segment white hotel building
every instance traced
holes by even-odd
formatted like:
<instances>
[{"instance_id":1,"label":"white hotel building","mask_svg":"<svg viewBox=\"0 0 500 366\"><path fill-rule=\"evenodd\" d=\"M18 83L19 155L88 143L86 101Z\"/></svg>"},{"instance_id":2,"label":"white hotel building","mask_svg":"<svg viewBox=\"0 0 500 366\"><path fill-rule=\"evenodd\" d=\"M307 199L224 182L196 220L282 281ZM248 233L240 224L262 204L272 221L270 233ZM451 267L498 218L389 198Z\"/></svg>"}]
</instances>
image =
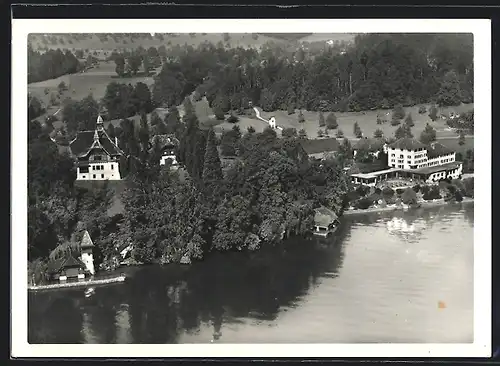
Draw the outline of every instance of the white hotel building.
<instances>
[{"instance_id":1,"label":"white hotel building","mask_svg":"<svg viewBox=\"0 0 500 366\"><path fill-rule=\"evenodd\" d=\"M76 180L82 181L83 180L121 180L119 165L119 161L123 153L119 148L117 138L113 142L104 129L102 117L98 116L95 131L80 131L70 145L71 154L77 158L77 176Z\"/></svg>"},{"instance_id":2,"label":"white hotel building","mask_svg":"<svg viewBox=\"0 0 500 366\"><path fill-rule=\"evenodd\" d=\"M351 175L353 183L359 183L373 186L383 180L393 178L408 178L431 183L437 182L443 179L456 179L461 177L462 173L462 163L455 160L455 152L446 147L438 142L434 142L429 145L425 145L413 138L402 138L385 147L387 155L389 169L363 174L363 173Z\"/></svg>"}]
</instances>

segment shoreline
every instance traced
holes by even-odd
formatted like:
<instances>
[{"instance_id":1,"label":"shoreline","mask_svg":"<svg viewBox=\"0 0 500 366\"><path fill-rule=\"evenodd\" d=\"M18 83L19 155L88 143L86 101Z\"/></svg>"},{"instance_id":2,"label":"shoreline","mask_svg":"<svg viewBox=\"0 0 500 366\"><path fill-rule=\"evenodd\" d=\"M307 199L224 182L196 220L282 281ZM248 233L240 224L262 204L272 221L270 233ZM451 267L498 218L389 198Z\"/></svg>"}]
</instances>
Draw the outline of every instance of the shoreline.
<instances>
[{"instance_id":1,"label":"shoreline","mask_svg":"<svg viewBox=\"0 0 500 366\"><path fill-rule=\"evenodd\" d=\"M124 282L126 277L122 275L116 277L110 278L79 281L80 282L74 282L56 283L40 285L29 285L28 288L29 291L36 291L54 289L70 288L79 287L87 287L91 286L100 285L110 284Z\"/></svg>"},{"instance_id":2,"label":"shoreline","mask_svg":"<svg viewBox=\"0 0 500 366\"><path fill-rule=\"evenodd\" d=\"M94 280L90 280L78 282L62 283L56 283L36 286L28 285L28 291L32 291L34 292L42 290L57 289L80 287L87 287L93 285L102 285L123 282L126 278L120 278L124 276L116 276L118 277ZM383 207L371 208L364 210L357 209L344 211L340 217L345 216L350 216L393 211L407 211L414 208L399 206L392 206L390 207ZM442 199L433 201L420 201L420 207L415 208L415 209L457 204L458 203L473 203L475 198L464 197L462 202L447 202ZM146 266L152 264L158 264L162 266L171 264L182 265L178 262L162 263L158 261L154 263L145 263L123 264L113 269L101 269L102 273L108 273L113 272L121 268ZM189 267L189 265L184 264L184 266Z\"/></svg>"},{"instance_id":3,"label":"shoreline","mask_svg":"<svg viewBox=\"0 0 500 366\"><path fill-rule=\"evenodd\" d=\"M395 211L399 210L404 211L414 208L399 206L393 206L389 207L384 207L370 208L363 210L359 209L351 210L346 210L341 216L349 216L354 215L381 212ZM458 203L469 203L474 202L474 198L464 197L463 202L447 202L442 199L433 201L423 201L419 202L421 206L416 209L423 208L439 206Z\"/></svg>"}]
</instances>

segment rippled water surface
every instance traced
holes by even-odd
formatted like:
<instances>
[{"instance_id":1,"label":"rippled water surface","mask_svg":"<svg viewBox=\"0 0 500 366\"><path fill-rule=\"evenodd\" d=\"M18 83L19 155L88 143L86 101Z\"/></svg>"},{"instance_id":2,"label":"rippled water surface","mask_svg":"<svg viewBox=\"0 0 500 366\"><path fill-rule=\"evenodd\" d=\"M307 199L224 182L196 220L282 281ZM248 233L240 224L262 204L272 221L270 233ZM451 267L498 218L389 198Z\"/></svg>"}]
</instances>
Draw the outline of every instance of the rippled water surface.
<instances>
[{"instance_id":1,"label":"rippled water surface","mask_svg":"<svg viewBox=\"0 0 500 366\"><path fill-rule=\"evenodd\" d=\"M234 343L290 343L421 342L425 343L454 342L467 343L473 341L473 203L398 213L381 213L344 217L342 225L332 240L325 241L297 239L290 240L282 247L247 255L241 253L216 255L191 267L155 266L128 268L129 282L97 288L93 297L85 298L83 289L63 290L29 294L29 343L204 343L212 341Z\"/></svg>"}]
</instances>

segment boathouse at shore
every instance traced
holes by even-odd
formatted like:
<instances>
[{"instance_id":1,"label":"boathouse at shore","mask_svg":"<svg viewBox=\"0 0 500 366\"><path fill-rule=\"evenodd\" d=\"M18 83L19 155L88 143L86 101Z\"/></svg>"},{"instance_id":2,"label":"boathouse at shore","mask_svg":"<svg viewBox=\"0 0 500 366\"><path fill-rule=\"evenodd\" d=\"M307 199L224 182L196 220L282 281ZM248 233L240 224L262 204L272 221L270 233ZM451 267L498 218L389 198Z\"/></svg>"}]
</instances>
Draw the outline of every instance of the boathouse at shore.
<instances>
[{"instance_id":1,"label":"boathouse at shore","mask_svg":"<svg viewBox=\"0 0 500 366\"><path fill-rule=\"evenodd\" d=\"M313 234L326 237L327 235L335 230L338 224L338 216L331 210L323 206L315 209L314 224L314 229Z\"/></svg>"},{"instance_id":2,"label":"boathouse at shore","mask_svg":"<svg viewBox=\"0 0 500 366\"><path fill-rule=\"evenodd\" d=\"M86 229L83 233L82 239L79 246L80 252L80 256L76 258L76 253L72 252L69 250L63 257L53 260L48 263L48 275L51 280L56 280L63 281L74 278L81 279L85 278L86 273L87 274L95 275L93 252L94 245L87 230Z\"/></svg>"},{"instance_id":3,"label":"boathouse at shore","mask_svg":"<svg viewBox=\"0 0 500 366\"><path fill-rule=\"evenodd\" d=\"M61 258L57 259L50 262L48 264L47 272L51 280L55 280L64 281L68 279L76 278L81 279L85 278L85 273L86 267L84 263L80 260L69 254Z\"/></svg>"}]
</instances>

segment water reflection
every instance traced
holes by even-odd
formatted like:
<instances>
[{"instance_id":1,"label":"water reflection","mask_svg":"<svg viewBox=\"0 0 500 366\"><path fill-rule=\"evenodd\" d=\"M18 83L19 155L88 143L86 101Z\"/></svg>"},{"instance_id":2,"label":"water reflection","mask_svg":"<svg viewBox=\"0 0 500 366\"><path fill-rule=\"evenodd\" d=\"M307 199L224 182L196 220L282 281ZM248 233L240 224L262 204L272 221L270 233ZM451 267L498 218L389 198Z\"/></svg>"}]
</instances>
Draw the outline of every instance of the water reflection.
<instances>
[{"instance_id":1,"label":"water reflection","mask_svg":"<svg viewBox=\"0 0 500 366\"><path fill-rule=\"evenodd\" d=\"M338 268L342 262L341 245L337 242L349 233L349 225L340 228L337 238L327 241L292 239L282 245L246 255L241 253L214 254L210 259L187 268L176 266L147 266L134 271L126 284L97 288L92 298L85 298L82 290L54 291L47 293L30 294L30 334L32 343L177 343L179 332L196 333L202 324L211 324L213 328L213 341L221 339L223 323L238 323L242 317L258 321L273 321L282 308L296 306L312 287L317 286L322 276L333 277L338 275ZM47 330L48 334L43 334L42 329Z\"/></svg>"},{"instance_id":2,"label":"water reflection","mask_svg":"<svg viewBox=\"0 0 500 366\"><path fill-rule=\"evenodd\" d=\"M242 329L267 328L266 336L303 339L316 338L329 341L363 340L372 342L375 334L382 338L380 322L385 320L410 342L418 336L409 332L425 320L430 324L432 317L424 318L416 315L430 310L425 296L438 291L439 281L435 277L445 262L462 266L472 264L472 255L469 263L463 263L463 251L471 237L469 231L460 225L460 219L473 227L473 204L458 207L444 207L346 217L332 240L292 239L282 245L249 254L237 253L213 254L209 259L191 266L148 266L125 269L130 279L124 284L97 287L93 296L86 298L83 290L54 291L29 294L29 343L175 343L188 341L215 342L231 342ZM412 299L412 308L399 308L408 317L395 324L387 296L399 299L399 307L408 305L408 298ZM286 317L286 325L298 333L271 333L272 327L283 326ZM448 248L441 245L443 235L459 244ZM297 318L296 311L307 308L307 315ZM452 311L448 310L448 317L441 315L440 321L451 321ZM469 287L464 274L460 288ZM461 314L462 321L452 321L458 324L469 324ZM467 303L467 297L461 297L460 303ZM439 335L442 328L433 332ZM452 232L441 232L443 228Z\"/></svg>"}]
</instances>

